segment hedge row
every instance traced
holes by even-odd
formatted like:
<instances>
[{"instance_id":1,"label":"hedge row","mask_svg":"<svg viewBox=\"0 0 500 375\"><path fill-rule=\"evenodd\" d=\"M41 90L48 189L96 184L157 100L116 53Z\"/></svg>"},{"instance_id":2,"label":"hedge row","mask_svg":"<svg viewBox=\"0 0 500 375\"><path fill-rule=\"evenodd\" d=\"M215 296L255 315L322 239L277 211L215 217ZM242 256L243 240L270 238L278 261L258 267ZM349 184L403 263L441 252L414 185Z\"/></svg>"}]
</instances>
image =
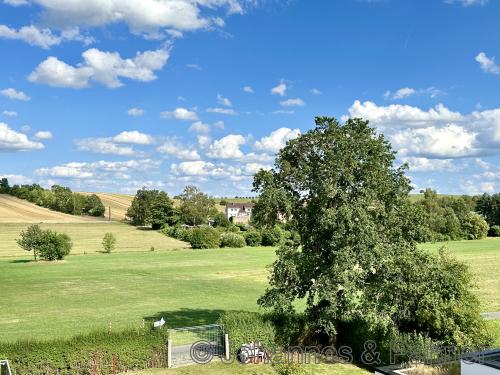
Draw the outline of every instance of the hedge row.
<instances>
[{"instance_id":1,"label":"hedge row","mask_svg":"<svg viewBox=\"0 0 500 375\"><path fill-rule=\"evenodd\" d=\"M194 249L226 247L263 246L276 246L284 241L293 237L292 233L282 229L278 226L271 228L260 229L234 225L229 227L219 227L215 228L208 226L203 226L187 229L181 226L164 226L162 230L162 234L184 241L189 242Z\"/></svg>"},{"instance_id":2,"label":"hedge row","mask_svg":"<svg viewBox=\"0 0 500 375\"><path fill-rule=\"evenodd\" d=\"M14 343L0 343L0 358L5 358L9 360L13 373L28 375L86 375L91 374L96 362L99 374L106 375L113 373L113 358L116 357L116 366L119 373L131 370L165 367L167 366L167 348L168 330L166 329L152 331L148 328L137 330L130 330L116 333L100 332L71 338L48 341L22 341Z\"/></svg>"}]
</instances>

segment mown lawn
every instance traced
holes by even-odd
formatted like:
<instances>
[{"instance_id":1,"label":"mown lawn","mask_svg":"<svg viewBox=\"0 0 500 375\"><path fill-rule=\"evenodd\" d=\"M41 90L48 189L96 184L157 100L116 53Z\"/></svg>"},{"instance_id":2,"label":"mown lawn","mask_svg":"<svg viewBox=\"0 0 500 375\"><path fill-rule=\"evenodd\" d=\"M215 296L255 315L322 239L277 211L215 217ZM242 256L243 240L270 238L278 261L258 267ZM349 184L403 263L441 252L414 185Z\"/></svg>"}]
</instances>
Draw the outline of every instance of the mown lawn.
<instances>
[{"instance_id":1,"label":"mown lawn","mask_svg":"<svg viewBox=\"0 0 500 375\"><path fill-rule=\"evenodd\" d=\"M155 231L139 229L129 224L114 222L97 222L95 223L74 223L40 224L43 229L49 229L68 234L71 238L73 242L72 254L96 253L102 251L102 240L105 233L110 232L114 234L117 239L116 252L147 251L153 246L157 251L185 248L190 246L185 243L163 235ZM26 229L31 224L15 223L0 223L0 258L5 257L22 256L28 259L31 255L18 247L16 241L21 231Z\"/></svg>"},{"instance_id":2,"label":"mown lawn","mask_svg":"<svg viewBox=\"0 0 500 375\"><path fill-rule=\"evenodd\" d=\"M274 248L259 248L164 251L175 247L155 245L156 251L148 251L155 237L160 243L178 242L151 231L142 232L124 224L88 224L58 224L54 229L70 232L75 242L77 256L68 256L65 261L53 263L32 262L31 254L12 249L13 244L7 245L1 240L6 238L6 225L0 225L0 254L23 256L0 258L0 293L2 300L0 312L0 340L7 341L30 338L45 339L70 336L108 327L111 321L111 329L116 330L140 325L143 319L155 319L163 316L170 327L213 323L222 311L233 310L258 311L256 301L266 288L268 272L265 267L275 260ZM477 292L482 301L482 311L500 311L500 274L497 269L500 262L500 239L487 239L479 241L462 241L448 244L453 253L470 265L478 281ZM110 227L125 231L118 235L118 249L112 254L99 254L101 237ZM435 251L441 244L424 244L424 248ZM10 239L19 227L13 226L10 230Z\"/></svg>"},{"instance_id":3,"label":"mown lawn","mask_svg":"<svg viewBox=\"0 0 500 375\"><path fill-rule=\"evenodd\" d=\"M242 365L237 363L229 364L222 364L215 360L214 362L203 366L189 366L172 369L159 369L127 373L129 375L192 375L201 373L205 375L229 375L233 374L242 375L274 375L276 374L271 365L266 364L254 365ZM373 373L353 365L347 364L311 364L305 366L308 375L366 375Z\"/></svg>"}]
</instances>

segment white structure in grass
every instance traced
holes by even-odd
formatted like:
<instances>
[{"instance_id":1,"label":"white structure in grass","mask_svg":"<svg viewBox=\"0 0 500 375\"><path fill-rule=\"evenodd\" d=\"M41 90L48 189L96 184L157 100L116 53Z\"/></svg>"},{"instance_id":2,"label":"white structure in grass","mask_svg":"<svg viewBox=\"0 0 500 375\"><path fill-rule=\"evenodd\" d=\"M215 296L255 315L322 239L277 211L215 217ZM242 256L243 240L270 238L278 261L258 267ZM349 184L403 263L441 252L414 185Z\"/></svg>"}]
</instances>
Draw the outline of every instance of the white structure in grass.
<instances>
[{"instance_id":1,"label":"white structure in grass","mask_svg":"<svg viewBox=\"0 0 500 375\"><path fill-rule=\"evenodd\" d=\"M7 360L0 360L0 375L12 375L12 373L10 368L9 363Z\"/></svg>"},{"instance_id":2,"label":"white structure in grass","mask_svg":"<svg viewBox=\"0 0 500 375\"><path fill-rule=\"evenodd\" d=\"M226 203L226 216L229 221L232 218L234 222L241 222L246 223L249 221L254 205L253 203L249 202L245 203Z\"/></svg>"},{"instance_id":3,"label":"white structure in grass","mask_svg":"<svg viewBox=\"0 0 500 375\"><path fill-rule=\"evenodd\" d=\"M155 321L153 325L154 325L154 328L162 328L162 327L165 323L165 321L163 317L162 316L161 320L157 321Z\"/></svg>"}]
</instances>

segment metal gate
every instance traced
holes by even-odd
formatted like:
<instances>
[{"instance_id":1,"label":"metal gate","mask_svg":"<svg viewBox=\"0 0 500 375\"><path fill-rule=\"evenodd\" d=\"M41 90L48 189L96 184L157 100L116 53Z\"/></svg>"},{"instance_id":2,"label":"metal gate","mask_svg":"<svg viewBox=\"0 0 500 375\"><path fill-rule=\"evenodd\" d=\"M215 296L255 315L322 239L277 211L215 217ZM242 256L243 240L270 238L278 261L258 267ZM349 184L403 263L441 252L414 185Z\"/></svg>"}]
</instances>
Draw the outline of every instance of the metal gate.
<instances>
[{"instance_id":1,"label":"metal gate","mask_svg":"<svg viewBox=\"0 0 500 375\"><path fill-rule=\"evenodd\" d=\"M176 367L191 364L205 364L210 362L215 357L221 357L225 355L225 343L223 327L221 325L214 324L208 325L173 329L169 329L168 350L168 367Z\"/></svg>"},{"instance_id":2,"label":"metal gate","mask_svg":"<svg viewBox=\"0 0 500 375\"><path fill-rule=\"evenodd\" d=\"M12 375L11 370L9 364L10 363L6 360L0 360L0 375Z\"/></svg>"}]
</instances>

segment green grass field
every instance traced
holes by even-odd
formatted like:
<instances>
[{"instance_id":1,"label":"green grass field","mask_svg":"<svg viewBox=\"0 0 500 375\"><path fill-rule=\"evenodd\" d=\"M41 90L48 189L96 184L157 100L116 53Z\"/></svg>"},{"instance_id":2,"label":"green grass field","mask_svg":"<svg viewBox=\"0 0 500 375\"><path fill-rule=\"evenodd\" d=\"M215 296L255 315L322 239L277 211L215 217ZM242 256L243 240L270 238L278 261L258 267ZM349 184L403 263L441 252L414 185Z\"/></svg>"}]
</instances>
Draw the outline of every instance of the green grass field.
<instances>
[{"instance_id":1,"label":"green grass field","mask_svg":"<svg viewBox=\"0 0 500 375\"><path fill-rule=\"evenodd\" d=\"M110 322L113 330L140 325L143 319L155 319L163 316L170 327L213 323L222 311L233 310L258 311L256 301L267 285L267 266L274 261L274 248L259 248L165 251L187 246L153 231L142 231L121 223L96 223L92 224L52 224L43 226L69 233L75 243L73 254L60 263L32 262L32 255L17 248L14 241L23 224L0 224L0 294L4 308L0 309L0 340L7 341L30 338L45 339L70 336L108 327ZM500 311L500 276L497 266L500 262L500 239L487 239L479 241L463 241L450 243L449 247L456 256L469 264L477 279L478 287L476 291L481 299L483 311ZM114 232L118 239L118 248L114 254L100 254L101 240L106 231ZM434 252L443 244L426 244L422 247ZM498 325L492 324L492 329L498 333ZM149 252L150 246L155 246L156 252Z\"/></svg>"},{"instance_id":2,"label":"green grass field","mask_svg":"<svg viewBox=\"0 0 500 375\"><path fill-rule=\"evenodd\" d=\"M71 237L73 244L72 254L96 253L102 251L102 240L105 233L110 232L114 234L117 239L116 252L145 251L149 250L152 246L157 250L169 250L190 247L185 243L165 236L155 231L138 229L135 227L127 224L115 222L90 222L88 223L70 223L48 224L39 224L44 229L50 229L65 233ZM31 224L14 223L0 223L0 257L23 256L29 258L30 255L16 245L16 240L22 230L26 229Z\"/></svg>"}]
</instances>

